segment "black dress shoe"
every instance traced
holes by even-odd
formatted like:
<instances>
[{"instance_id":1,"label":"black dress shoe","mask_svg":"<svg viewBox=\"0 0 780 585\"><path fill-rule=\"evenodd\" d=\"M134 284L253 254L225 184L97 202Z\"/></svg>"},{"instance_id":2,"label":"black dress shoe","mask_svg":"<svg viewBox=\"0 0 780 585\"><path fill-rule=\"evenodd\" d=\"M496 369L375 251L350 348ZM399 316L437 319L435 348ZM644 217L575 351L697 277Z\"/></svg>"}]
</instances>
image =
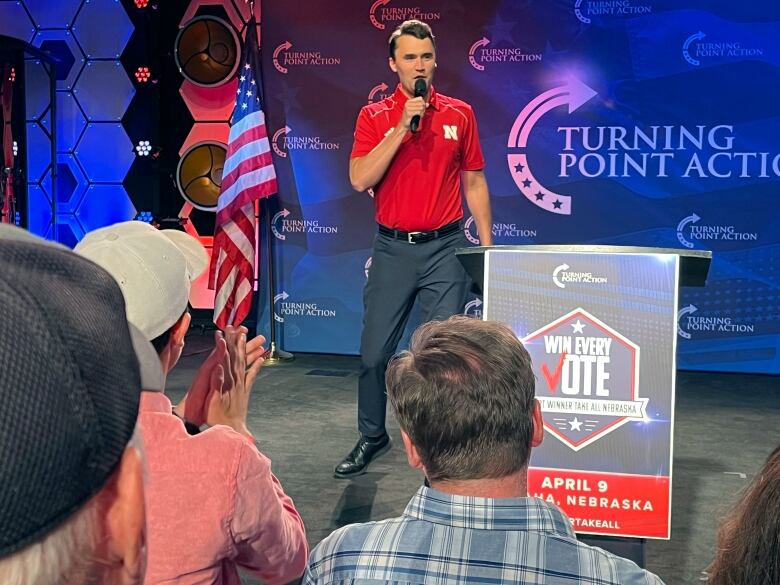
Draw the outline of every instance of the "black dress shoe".
<instances>
[{"instance_id":1,"label":"black dress shoe","mask_svg":"<svg viewBox=\"0 0 780 585\"><path fill-rule=\"evenodd\" d=\"M369 463L389 450L391 443L389 435L385 434L383 437L376 441L368 441L362 435L353 449L341 463L336 467L334 472L336 478L344 478L361 475L366 472Z\"/></svg>"}]
</instances>

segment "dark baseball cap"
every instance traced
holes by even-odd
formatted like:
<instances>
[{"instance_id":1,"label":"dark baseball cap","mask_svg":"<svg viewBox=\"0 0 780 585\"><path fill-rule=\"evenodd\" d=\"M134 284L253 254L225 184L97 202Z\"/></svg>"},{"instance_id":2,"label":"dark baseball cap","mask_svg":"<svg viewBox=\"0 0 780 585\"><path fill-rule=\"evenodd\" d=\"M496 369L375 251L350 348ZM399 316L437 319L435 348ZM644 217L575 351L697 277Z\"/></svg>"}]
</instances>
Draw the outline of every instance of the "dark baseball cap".
<instances>
[{"instance_id":1,"label":"dark baseball cap","mask_svg":"<svg viewBox=\"0 0 780 585\"><path fill-rule=\"evenodd\" d=\"M96 494L106 483L120 461L135 428L142 382L125 314L123 296L117 283L105 270L65 248L39 240L15 227L2 225L0 233L0 445L0 557L13 553L49 533Z\"/></svg>"}]
</instances>

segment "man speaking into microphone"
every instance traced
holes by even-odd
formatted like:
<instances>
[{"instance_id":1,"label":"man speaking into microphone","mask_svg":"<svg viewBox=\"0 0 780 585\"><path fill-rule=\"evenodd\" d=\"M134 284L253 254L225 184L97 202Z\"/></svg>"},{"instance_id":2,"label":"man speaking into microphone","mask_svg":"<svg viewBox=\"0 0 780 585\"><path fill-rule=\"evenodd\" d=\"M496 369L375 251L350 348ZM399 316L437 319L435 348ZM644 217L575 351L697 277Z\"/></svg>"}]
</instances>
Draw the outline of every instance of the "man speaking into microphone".
<instances>
[{"instance_id":1,"label":"man speaking into microphone","mask_svg":"<svg viewBox=\"0 0 780 585\"><path fill-rule=\"evenodd\" d=\"M405 328L412 307L418 299L424 321L445 319L462 311L469 279L453 252L467 245L461 224L462 215L461 184L470 211L476 223L482 245L492 245L492 224L488 188L483 171L484 164L474 112L466 102L438 93L432 85L436 64L435 39L430 27L419 20L407 20L389 38L389 68L399 76L399 84L391 97L362 108L357 120L349 169L351 185L360 192L373 187L377 233L375 237L370 270L364 293L364 316L361 340L361 367L358 392L358 428L361 436L353 449L335 469L335 477L342 478L363 474L371 460L386 452L391 443L385 428L386 405L385 370Z\"/></svg>"}]
</instances>

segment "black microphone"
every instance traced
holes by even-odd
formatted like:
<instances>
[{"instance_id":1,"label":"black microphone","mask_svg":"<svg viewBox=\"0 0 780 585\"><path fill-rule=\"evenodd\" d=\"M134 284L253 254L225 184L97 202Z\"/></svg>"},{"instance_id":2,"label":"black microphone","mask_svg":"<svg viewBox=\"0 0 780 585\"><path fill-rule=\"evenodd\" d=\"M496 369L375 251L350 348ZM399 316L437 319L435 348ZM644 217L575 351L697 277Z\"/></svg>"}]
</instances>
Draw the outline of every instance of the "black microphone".
<instances>
[{"instance_id":1,"label":"black microphone","mask_svg":"<svg viewBox=\"0 0 780 585\"><path fill-rule=\"evenodd\" d=\"M420 79L415 80L414 91L414 97L424 97L427 91L427 85L425 79ZM416 115L412 117L410 124L410 129L412 133L416 133L418 131L420 120L420 115Z\"/></svg>"}]
</instances>

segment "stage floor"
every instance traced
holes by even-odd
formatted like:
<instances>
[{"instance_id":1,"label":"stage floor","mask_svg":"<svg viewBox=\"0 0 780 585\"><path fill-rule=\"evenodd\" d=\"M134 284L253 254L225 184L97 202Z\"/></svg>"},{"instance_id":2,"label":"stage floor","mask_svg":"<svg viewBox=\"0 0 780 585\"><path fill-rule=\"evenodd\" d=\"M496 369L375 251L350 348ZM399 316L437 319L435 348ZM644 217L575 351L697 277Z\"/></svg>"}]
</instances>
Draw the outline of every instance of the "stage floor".
<instances>
[{"instance_id":1,"label":"stage floor","mask_svg":"<svg viewBox=\"0 0 780 585\"><path fill-rule=\"evenodd\" d=\"M263 452L273 460L273 470L302 515L312 547L340 525L398 516L421 482L421 476L407 466L397 426L392 416L388 416L388 429L394 442L393 448L370 467L370 472L353 480L334 480L332 469L356 442L356 391L359 360L353 357L299 354L292 363L264 368L254 388L249 425ZM678 377L674 444L672 540L666 541L647 540L646 567L670 585L700 582L701 572L712 559L717 520L751 478L780 439L780 378L773 376L679 372ZM167 393L175 403L180 397L209 348L210 336L192 332L188 335L183 359L169 378ZM261 583L253 578L244 578L247 584Z\"/></svg>"}]
</instances>

